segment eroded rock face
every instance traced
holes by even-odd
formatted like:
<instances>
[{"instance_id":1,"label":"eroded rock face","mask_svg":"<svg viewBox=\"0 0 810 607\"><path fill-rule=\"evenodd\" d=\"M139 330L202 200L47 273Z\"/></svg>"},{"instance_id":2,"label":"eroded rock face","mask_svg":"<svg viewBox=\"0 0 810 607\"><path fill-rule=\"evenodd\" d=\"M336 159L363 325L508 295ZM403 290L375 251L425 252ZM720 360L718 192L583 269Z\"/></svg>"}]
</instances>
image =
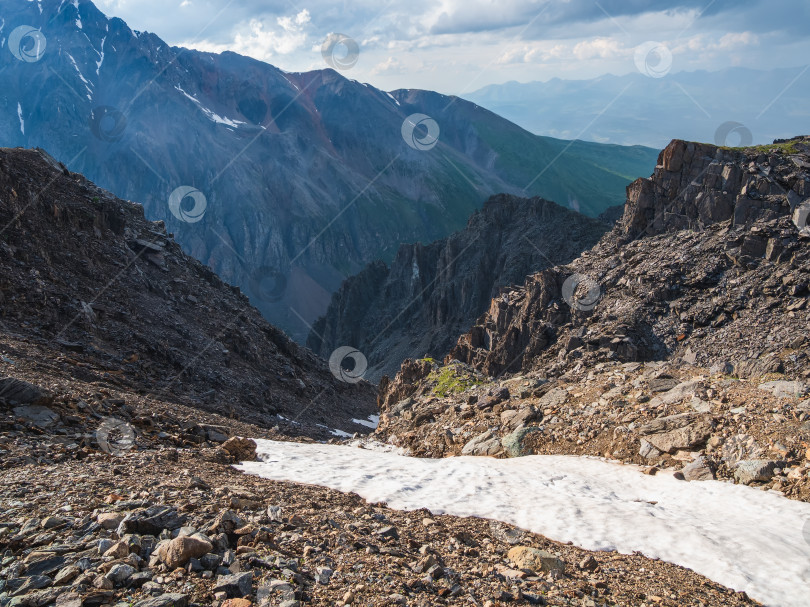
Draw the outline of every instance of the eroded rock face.
<instances>
[{"instance_id":1,"label":"eroded rock face","mask_svg":"<svg viewBox=\"0 0 810 607\"><path fill-rule=\"evenodd\" d=\"M594 245L609 228L608 224L585 216L541 198L528 199L499 194L489 199L481 210L474 213L463 230L427 245L417 244L401 246L390 268L381 262L374 262L357 275L348 279L334 296L326 315L315 323L306 344L326 359L339 346L350 344L365 354L370 366L366 376L374 381L384 375L393 377L404 359L419 356L444 358L462 332L468 330L502 288L523 282L527 275L557 263L567 263Z\"/></svg>"},{"instance_id":2,"label":"eroded rock face","mask_svg":"<svg viewBox=\"0 0 810 607\"><path fill-rule=\"evenodd\" d=\"M685 228L702 229L712 224L728 220L734 225L744 225L754 220L771 220L790 213L803 201L810 197L810 185L803 179L797 177L798 166L790 154L769 154L762 152L745 152L704 144L675 140L661 152L655 172L651 178L637 180L628 187L624 214L619 223L621 234L632 239ZM751 241L750 246L765 252L766 242Z\"/></svg>"},{"instance_id":3,"label":"eroded rock face","mask_svg":"<svg viewBox=\"0 0 810 607\"><path fill-rule=\"evenodd\" d=\"M492 299L488 310L458 341L447 358L460 360L490 375L542 369L554 375L576 366L609 360L627 362L657 360L677 356L692 364L730 365L737 374L746 377L793 371L801 366L784 356L782 344L801 343L807 338L807 298L810 293L810 229L794 224L790 212L810 201L810 139L800 139L769 150L733 150L674 140L661 154L654 176L630 184L623 219L598 245L567 266L557 266L528 277L524 285L506 290ZM761 334L775 331L780 336L759 349Z\"/></svg>"}]
</instances>

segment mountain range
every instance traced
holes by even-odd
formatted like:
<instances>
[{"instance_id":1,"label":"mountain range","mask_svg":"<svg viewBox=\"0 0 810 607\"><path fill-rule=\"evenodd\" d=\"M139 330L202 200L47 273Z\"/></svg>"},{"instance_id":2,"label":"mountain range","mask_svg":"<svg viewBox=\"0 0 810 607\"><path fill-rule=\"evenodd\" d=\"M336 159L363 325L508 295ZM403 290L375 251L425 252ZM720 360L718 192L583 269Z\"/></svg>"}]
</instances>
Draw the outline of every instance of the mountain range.
<instances>
[{"instance_id":1,"label":"mountain range","mask_svg":"<svg viewBox=\"0 0 810 607\"><path fill-rule=\"evenodd\" d=\"M376 259L391 261L400 243L433 241L461 228L471 213L495 192L552 198L594 216L623 200L625 183L650 172L655 162L655 150L539 137L468 101L422 90L381 91L329 69L295 74L234 53L211 54L170 46L154 34L133 31L120 19L107 17L89 0L0 1L0 145L42 147L67 166L122 197L143 203L148 219L162 220L184 250L215 270L228 282L239 285L266 317L299 341L305 340L311 322L325 312L331 295L345 279Z\"/></svg>"},{"instance_id":2,"label":"mountain range","mask_svg":"<svg viewBox=\"0 0 810 607\"><path fill-rule=\"evenodd\" d=\"M773 139L791 137L798 132L810 132L810 112L805 101L810 93L810 73L807 66L790 68L775 67L767 71L738 67L714 71L673 72L656 79L637 72L618 76L609 74L588 80L568 80L556 78L543 82L511 82L488 86L463 96L469 100L489 109L538 135L629 145L634 143L661 148L674 138L732 146L770 143Z\"/></svg>"}]
</instances>

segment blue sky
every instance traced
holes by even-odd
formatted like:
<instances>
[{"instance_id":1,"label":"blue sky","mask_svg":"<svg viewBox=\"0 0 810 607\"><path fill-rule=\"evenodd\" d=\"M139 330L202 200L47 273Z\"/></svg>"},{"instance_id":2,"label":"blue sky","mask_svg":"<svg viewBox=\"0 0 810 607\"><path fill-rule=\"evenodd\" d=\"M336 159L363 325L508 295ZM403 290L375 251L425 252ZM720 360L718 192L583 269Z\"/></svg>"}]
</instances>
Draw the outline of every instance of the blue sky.
<instances>
[{"instance_id":1,"label":"blue sky","mask_svg":"<svg viewBox=\"0 0 810 607\"><path fill-rule=\"evenodd\" d=\"M299 0L97 0L97 5L110 16L122 17L132 28L155 33L171 44L211 51L231 50L263 60L292 72L326 67L319 49L329 33L342 33L356 40L360 50L357 63L344 75L388 90L398 88L427 88L450 94L463 94L489 84L510 81L547 80L554 77L576 79L595 77L606 73L623 74L636 70L635 50L647 41L660 42L669 52L666 68L673 71L714 70L735 66L756 68L793 67L807 64L810 53L810 2L806 0L443 0L355 0L340 2Z\"/></svg>"}]
</instances>

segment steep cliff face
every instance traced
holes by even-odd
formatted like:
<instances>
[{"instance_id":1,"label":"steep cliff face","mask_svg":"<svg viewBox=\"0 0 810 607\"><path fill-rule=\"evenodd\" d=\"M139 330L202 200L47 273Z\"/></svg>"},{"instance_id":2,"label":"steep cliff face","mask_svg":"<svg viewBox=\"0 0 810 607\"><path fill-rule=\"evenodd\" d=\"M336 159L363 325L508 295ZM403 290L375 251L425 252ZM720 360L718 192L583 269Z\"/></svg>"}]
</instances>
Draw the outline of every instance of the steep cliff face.
<instances>
[{"instance_id":1,"label":"steep cliff face","mask_svg":"<svg viewBox=\"0 0 810 607\"><path fill-rule=\"evenodd\" d=\"M375 381L385 374L393 375L405 358L423 355L442 359L461 333L467 330L501 288L520 283L532 272L555 264L566 263L597 242L608 229L607 225L543 199L526 199L500 194L491 198L482 209L473 214L464 230L427 245L417 244L401 246L390 268L380 262L372 264L356 276L347 280L333 298L326 315L316 322L307 342L314 351L326 357L337 347L345 345L356 347L367 357L370 367L366 377Z\"/></svg>"},{"instance_id":2,"label":"steep cliff face","mask_svg":"<svg viewBox=\"0 0 810 607\"><path fill-rule=\"evenodd\" d=\"M630 184L624 215L617 226L597 246L567 266L552 268L528 278L523 286L508 290L492 300L489 309L468 333L462 336L448 357L468 363L489 375L541 368L552 374L600 359L651 360L685 355L704 365L730 361L745 376L776 370L798 370L802 364L784 352L785 345L807 336L807 298L810 279L807 220L810 191L810 138L801 138L756 149L727 149L675 140L662 152L653 176Z\"/></svg>"},{"instance_id":3,"label":"steep cliff face","mask_svg":"<svg viewBox=\"0 0 810 607\"><path fill-rule=\"evenodd\" d=\"M0 289L2 372L18 377L28 371L56 386L84 386L92 392L112 387L150 402L173 403L270 428L277 425L288 433L327 437L329 427L351 432L364 430L351 419L364 419L375 411L373 388L364 382L355 385L338 380L321 359L298 345L264 319L237 287L229 286L204 265L184 253L161 223L145 220L142 206L121 200L59 164L42 151L0 149Z\"/></svg>"},{"instance_id":4,"label":"steep cliff face","mask_svg":"<svg viewBox=\"0 0 810 607\"><path fill-rule=\"evenodd\" d=\"M523 192L555 199L577 198L583 211L597 215L604 205L620 203L626 181L650 172L655 155L649 148L626 148L537 137L471 103L423 91L397 91L391 95L328 70L292 74L235 53L212 54L171 47L153 34L133 31L121 19L107 18L89 0L27 2L0 0L0 145L39 147L117 195L143 203L148 218L164 221L184 250L207 264L229 282L241 286L266 317L302 342L308 333L307 324L325 312L331 295L345 279L376 259L392 259L400 242L433 241L461 228L473 210L494 192ZM440 127L439 143L430 150L412 149L401 135L405 118L416 112L429 114ZM42 55L29 62L18 60L6 42L20 24L40 29L46 43ZM190 196L172 208L172 194L182 187L197 189L202 201L195 209Z\"/></svg>"}]
</instances>

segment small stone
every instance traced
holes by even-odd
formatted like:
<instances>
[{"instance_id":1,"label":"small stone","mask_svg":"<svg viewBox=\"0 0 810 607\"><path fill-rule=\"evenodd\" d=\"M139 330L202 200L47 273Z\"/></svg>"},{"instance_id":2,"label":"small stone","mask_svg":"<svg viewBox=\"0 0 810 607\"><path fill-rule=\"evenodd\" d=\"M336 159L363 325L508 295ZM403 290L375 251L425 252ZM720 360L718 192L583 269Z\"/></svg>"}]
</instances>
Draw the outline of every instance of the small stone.
<instances>
[{"instance_id":1,"label":"small stone","mask_svg":"<svg viewBox=\"0 0 810 607\"><path fill-rule=\"evenodd\" d=\"M251 439L239 437L233 437L222 443L221 448L228 452L234 458L239 461L254 461L256 457L257 444Z\"/></svg>"},{"instance_id":2,"label":"small stone","mask_svg":"<svg viewBox=\"0 0 810 607\"><path fill-rule=\"evenodd\" d=\"M71 583L82 571L76 565L70 565L65 567L58 572L54 578L54 585L59 586Z\"/></svg>"},{"instance_id":3,"label":"small stone","mask_svg":"<svg viewBox=\"0 0 810 607\"><path fill-rule=\"evenodd\" d=\"M520 428L502 438L501 443L506 453L510 457L521 457L527 454L527 450L523 443L526 436L533 432L537 432L539 429L535 427Z\"/></svg>"},{"instance_id":4,"label":"small stone","mask_svg":"<svg viewBox=\"0 0 810 607\"><path fill-rule=\"evenodd\" d=\"M649 442L641 438L640 445L639 454L646 459L654 459L660 456L661 452Z\"/></svg>"},{"instance_id":5,"label":"small stone","mask_svg":"<svg viewBox=\"0 0 810 607\"><path fill-rule=\"evenodd\" d=\"M552 553L534 548L525 546L516 546L507 552L507 558L512 562L514 566L520 569L528 569L535 572L559 571L563 571L565 567L565 563Z\"/></svg>"},{"instance_id":6,"label":"small stone","mask_svg":"<svg viewBox=\"0 0 810 607\"><path fill-rule=\"evenodd\" d=\"M120 563L113 566L107 573L105 577L115 584L117 585L121 584L132 576L136 572L135 568L126 564Z\"/></svg>"},{"instance_id":7,"label":"small stone","mask_svg":"<svg viewBox=\"0 0 810 607\"><path fill-rule=\"evenodd\" d=\"M100 555L102 555L116 543L109 539L104 538L99 540L97 547L98 553Z\"/></svg>"},{"instance_id":8,"label":"small stone","mask_svg":"<svg viewBox=\"0 0 810 607\"><path fill-rule=\"evenodd\" d=\"M589 571L594 571L599 566L598 562L593 556L590 555L581 560L578 567L582 570Z\"/></svg>"},{"instance_id":9,"label":"small stone","mask_svg":"<svg viewBox=\"0 0 810 607\"><path fill-rule=\"evenodd\" d=\"M93 586L98 589L103 590L113 590L114 586L113 582L104 576L97 576L93 582Z\"/></svg>"},{"instance_id":10,"label":"small stone","mask_svg":"<svg viewBox=\"0 0 810 607\"><path fill-rule=\"evenodd\" d=\"M143 600L135 604L134 607L187 607L188 603L188 599L187 595L176 593L168 593L157 597Z\"/></svg>"},{"instance_id":11,"label":"small stone","mask_svg":"<svg viewBox=\"0 0 810 607\"><path fill-rule=\"evenodd\" d=\"M318 576L316 578L318 582L323 585L328 585L330 581L331 577L334 573L333 569L326 567L317 567L316 571Z\"/></svg>"},{"instance_id":12,"label":"small stone","mask_svg":"<svg viewBox=\"0 0 810 607\"><path fill-rule=\"evenodd\" d=\"M100 513L97 518L98 525L107 530L112 530L116 529L124 518L124 515L120 513L111 512L109 513Z\"/></svg>"},{"instance_id":13,"label":"small stone","mask_svg":"<svg viewBox=\"0 0 810 607\"><path fill-rule=\"evenodd\" d=\"M49 516L42 520L41 525L42 529L50 529L61 526L67 522L64 518L56 516Z\"/></svg>"},{"instance_id":14,"label":"small stone","mask_svg":"<svg viewBox=\"0 0 810 607\"><path fill-rule=\"evenodd\" d=\"M748 485L754 482L766 482L772 479L777 466L777 462L773 460L765 460L760 459L756 460L743 460L738 462L734 471L734 477L739 483Z\"/></svg>"},{"instance_id":15,"label":"small stone","mask_svg":"<svg viewBox=\"0 0 810 607\"><path fill-rule=\"evenodd\" d=\"M231 598L223 602L220 607L251 607L252 603L250 600L242 598Z\"/></svg>"},{"instance_id":16,"label":"small stone","mask_svg":"<svg viewBox=\"0 0 810 607\"><path fill-rule=\"evenodd\" d=\"M710 460L704 456L699 456L681 470L685 480L690 481L698 481L715 480L715 475L714 470Z\"/></svg>"},{"instance_id":17,"label":"small stone","mask_svg":"<svg viewBox=\"0 0 810 607\"><path fill-rule=\"evenodd\" d=\"M252 591L253 572L247 572L230 575L219 576L213 589L214 592L224 592L228 598L241 598L250 595Z\"/></svg>"},{"instance_id":18,"label":"small stone","mask_svg":"<svg viewBox=\"0 0 810 607\"><path fill-rule=\"evenodd\" d=\"M376 531L376 535L383 537L387 537L397 539L399 536L396 528L392 526L386 526Z\"/></svg>"},{"instance_id":19,"label":"small stone","mask_svg":"<svg viewBox=\"0 0 810 607\"><path fill-rule=\"evenodd\" d=\"M204 536L200 535L178 537L166 543L159 546L155 552L155 556L171 570L176 568L185 566L191 558L200 558L213 550L213 544Z\"/></svg>"},{"instance_id":20,"label":"small stone","mask_svg":"<svg viewBox=\"0 0 810 607\"><path fill-rule=\"evenodd\" d=\"M112 545L109 549L104 552L103 556L107 557L111 557L115 559L125 558L130 552L128 543L125 541L119 541Z\"/></svg>"}]
</instances>

